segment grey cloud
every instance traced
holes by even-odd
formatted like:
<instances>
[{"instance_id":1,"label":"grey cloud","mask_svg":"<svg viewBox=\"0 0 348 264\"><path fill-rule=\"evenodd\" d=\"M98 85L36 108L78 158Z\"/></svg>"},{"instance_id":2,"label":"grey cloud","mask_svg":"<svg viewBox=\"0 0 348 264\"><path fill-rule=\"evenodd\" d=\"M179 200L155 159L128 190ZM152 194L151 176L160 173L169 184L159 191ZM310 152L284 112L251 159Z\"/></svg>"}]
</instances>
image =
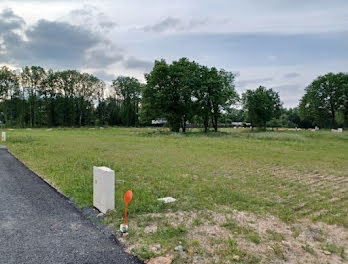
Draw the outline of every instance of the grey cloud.
<instances>
[{"instance_id":1,"label":"grey cloud","mask_svg":"<svg viewBox=\"0 0 348 264\"><path fill-rule=\"evenodd\" d=\"M135 57L131 57L124 61L124 64L126 68L135 69L140 69L148 71L153 67L153 62L139 59L133 58Z\"/></svg>"},{"instance_id":2,"label":"grey cloud","mask_svg":"<svg viewBox=\"0 0 348 264\"><path fill-rule=\"evenodd\" d=\"M266 78L254 79L238 81L236 83L237 86L243 87L249 84L253 84L260 85L265 82L271 81L274 79L270 77Z\"/></svg>"},{"instance_id":3,"label":"grey cloud","mask_svg":"<svg viewBox=\"0 0 348 264\"><path fill-rule=\"evenodd\" d=\"M111 81L117 77L113 74L109 74L104 71L96 71L92 73L94 74L92 75L94 75L100 79L104 81Z\"/></svg>"},{"instance_id":4,"label":"grey cloud","mask_svg":"<svg viewBox=\"0 0 348 264\"><path fill-rule=\"evenodd\" d=\"M273 89L279 92L282 96L286 96L287 98L296 97L302 94L304 90L302 86L298 84L285 84L287 85L282 85L273 87Z\"/></svg>"},{"instance_id":5,"label":"grey cloud","mask_svg":"<svg viewBox=\"0 0 348 264\"><path fill-rule=\"evenodd\" d=\"M284 102L284 106L287 107L294 107L298 105L300 99L304 93L304 89L302 85L296 83L294 84L288 84L272 87L275 91L279 92L280 98L285 101Z\"/></svg>"},{"instance_id":6,"label":"grey cloud","mask_svg":"<svg viewBox=\"0 0 348 264\"><path fill-rule=\"evenodd\" d=\"M89 50L88 51L85 57L85 63L87 67L96 68L103 67L120 61L123 59L123 55L121 54L121 50L116 47L112 44L108 42L106 42L102 44L104 45L100 45Z\"/></svg>"},{"instance_id":7,"label":"grey cloud","mask_svg":"<svg viewBox=\"0 0 348 264\"><path fill-rule=\"evenodd\" d=\"M57 69L75 67L73 68L92 67L105 67L123 59L118 47L108 41L101 35L90 31L79 26L72 25L65 22L53 22L45 20L39 20L36 24L23 32L27 39L24 39L19 35L11 31L2 36L3 42L5 49L0 56L0 62L14 62L18 64L39 64L45 67L51 67ZM16 20L20 21L20 18Z\"/></svg>"},{"instance_id":8,"label":"grey cloud","mask_svg":"<svg viewBox=\"0 0 348 264\"><path fill-rule=\"evenodd\" d=\"M79 22L81 25L86 26L95 30L96 31L108 31L116 27L118 25L102 12L100 12L98 8L94 6L88 5L86 5L82 7L84 8L73 10L71 11L67 19L71 22Z\"/></svg>"},{"instance_id":9,"label":"grey cloud","mask_svg":"<svg viewBox=\"0 0 348 264\"><path fill-rule=\"evenodd\" d=\"M156 32L158 33L168 31L183 31L192 29L199 26L204 25L207 23L207 19L194 19L186 21L184 21L180 19L172 17L168 17L155 24L146 26L139 29L148 32Z\"/></svg>"},{"instance_id":10,"label":"grey cloud","mask_svg":"<svg viewBox=\"0 0 348 264\"><path fill-rule=\"evenodd\" d=\"M176 18L169 17L153 25L149 26L145 26L143 29L144 31L148 31L161 32L165 31L169 29L172 29L178 26L181 22L180 20Z\"/></svg>"},{"instance_id":11,"label":"grey cloud","mask_svg":"<svg viewBox=\"0 0 348 264\"><path fill-rule=\"evenodd\" d=\"M295 72L291 72L286 74L282 77L287 78L295 78L299 76L300 76L300 74Z\"/></svg>"},{"instance_id":12,"label":"grey cloud","mask_svg":"<svg viewBox=\"0 0 348 264\"><path fill-rule=\"evenodd\" d=\"M15 15L11 9L4 9L0 14L0 36L2 36L9 32L10 31L21 28L25 23L23 19L16 15Z\"/></svg>"}]
</instances>

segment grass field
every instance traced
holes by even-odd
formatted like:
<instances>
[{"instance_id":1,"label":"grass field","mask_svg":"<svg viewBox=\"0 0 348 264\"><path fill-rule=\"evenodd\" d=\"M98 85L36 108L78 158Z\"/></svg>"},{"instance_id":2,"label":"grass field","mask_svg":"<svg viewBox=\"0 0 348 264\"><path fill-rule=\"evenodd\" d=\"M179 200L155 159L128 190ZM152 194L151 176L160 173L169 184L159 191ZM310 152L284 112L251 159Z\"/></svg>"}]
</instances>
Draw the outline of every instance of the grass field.
<instances>
[{"instance_id":1,"label":"grass field","mask_svg":"<svg viewBox=\"0 0 348 264\"><path fill-rule=\"evenodd\" d=\"M125 191L132 188L134 197L129 209L130 234L121 238L132 252L145 259L160 255L169 255L175 263L225 263L231 262L254 263L274 263L286 261L297 263L345 263L348 238L348 133L300 131L252 132L241 129L228 129L206 135L198 131L192 131L185 135L172 133L165 130L145 128L138 129L116 128L101 129L56 129L8 130L6 146L29 167L53 184L82 207L92 206L92 166L106 166L115 170L116 178L125 181L116 185L116 210L107 215L105 222L118 228L122 218L124 204L122 198ZM167 195L178 199L176 203L164 204L156 200ZM185 252L174 252L174 247L181 244ZM162 248L156 249L151 245L161 243Z\"/></svg>"}]
</instances>

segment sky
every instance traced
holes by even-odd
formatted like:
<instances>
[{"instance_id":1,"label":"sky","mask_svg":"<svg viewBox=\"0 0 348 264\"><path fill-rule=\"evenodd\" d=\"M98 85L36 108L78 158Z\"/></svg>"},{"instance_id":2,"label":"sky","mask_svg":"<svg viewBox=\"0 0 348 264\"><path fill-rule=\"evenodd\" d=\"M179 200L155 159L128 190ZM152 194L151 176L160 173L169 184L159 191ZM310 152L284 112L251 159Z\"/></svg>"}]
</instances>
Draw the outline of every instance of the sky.
<instances>
[{"instance_id":1,"label":"sky","mask_svg":"<svg viewBox=\"0 0 348 264\"><path fill-rule=\"evenodd\" d=\"M144 82L144 74L151 71L154 60L163 58L169 63L184 56L203 65L225 69L236 74L236 88L239 93L262 85L277 90L285 107L296 107L306 88L315 77L331 72L348 72L348 0L342 0L178 0L174 1L156 0L130 0L126 1L108 0L0 0L0 65L6 65L18 69L27 65L38 65L56 70L69 69L76 69L94 74L108 83L120 75L133 76Z\"/></svg>"}]
</instances>

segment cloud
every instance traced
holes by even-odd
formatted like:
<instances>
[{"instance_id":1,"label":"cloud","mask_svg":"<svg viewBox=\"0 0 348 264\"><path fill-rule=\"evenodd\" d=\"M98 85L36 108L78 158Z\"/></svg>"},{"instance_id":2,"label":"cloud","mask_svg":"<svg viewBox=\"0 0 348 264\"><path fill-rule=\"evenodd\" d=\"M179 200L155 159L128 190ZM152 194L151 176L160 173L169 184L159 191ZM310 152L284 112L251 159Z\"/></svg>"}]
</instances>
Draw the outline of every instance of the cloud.
<instances>
[{"instance_id":1,"label":"cloud","mask_svg":"<svg viewBox=\"0 0 348 264\"><path fill-rule=\"evenodd\" d=\"M181 24L181 21L179 19L171 17L169 17L157 23L150 26L146 26L142 28L141 29L145 31L161 32L169 30L174 29L179 25Z\"/></svg>"},{"instance_id":2,"label":"cloud","mask_svg":"<svg viewBox=\"0 0 348 264\"><path fill-rule=\"evenodd\" d=\"M94 75L100 79L107 82L114 80L117 77L113 74L110 74L106 72L101 70L102 71L96 71L92 73Z\"/></svg>"},{"instance_id":3,"label":"cloud","mask_svg":"<svg viewBox=\"0 0 348 264\"><path fill-rule=\"evenodd\" d=\"M299 104L298 103L304 92L303 86L297 83L293 84L289 84L281 85L273 87L271 88L278 92L282 101L285 99L286 100L285 105L286 106L294 107Z\"/></svg>"},{"instance_id":4,"label":"cloud","mask_svg":"<svg viewBox=\"0 0 348 264\"><path fill-rule=\"evenodd\" d=\"M10 9L4 9L0 14L0 36L5 34L9 31L11 31L20 28L25 24L24 20L20 17L14 14L12 10Z\"/></svg>"},{"instance_id":5,"label":"cloud","mask_svg":"<svg viewBox=\"0 0 348 264\"><path fill-rule=\"evenodd\" d=\"M289 84L281 85L273 87L273 89L284 94L285 95L297 95L295 94L303 91L303 87L300 86L302 85L295 83L297 84Z\"/></svg>"},{"instance_id":6,"label":"cloud","mask_svg":"<svg viewBox=\"0 0 348 264\"><path fill-rule=\"evenodd\" d=\"M80 26L72 25L66 22L55 22L44 20L40 20L35 24L28 28L22 31L22 34L15 33L13 29L20 29L23 23L23 19L15 15L9 10L5 11L1 13L1 18L6 17L0 21L2 28L6 27L12 29L1 35L4 47L0 56L0 63L10 62L22 65L25 64L36 64L57 69L66 68L87 68L106 67L123 59L120 49L114 44L105 38L100 34L93 32ZM21 37L25 34L25 38Z\"/></svg>"},{"instance_id":7,"label":"cloud","mask_svg":"<svg viewBox=\"0 0 348 264\"><path fill-rule=\"evenodd\" d=\"M295 72L289 72L291 73L284 74L284 76L282 77L287 78L295 78L299 76L300 76L300 74Z\"/></svg>"},{"instance_id":8,"label":"cloud","mask_svg":"<svg viewBox=\"0 0 348 264\"><path fill-rule=\"evenodd\" d=\"M271 77L267 77L269 78L263 78L253 79L237 81L236 84L236 85L240 87L244 87L251 84L255 84L257 86L264 84L263 83L272 81L274 79Z\"/></svg>"},{"instance_id":9,"label":"cloud","mask_svg":"<svg viewBox=\"0 0 348 264\"><path fill-rule=\"evenodd\" d=\"M126 68L133 69L139 69L147 71L150 71L153 66L153 62L144 60L138 59L134 57L131 57L124 61L124 65Z\"/></svg>"},{"instance_id":10,"label":"cloud","mask_svg":"<svg viewBox=\"0 0 348 264\"><path fill-rule=\"evenodd\" d=\"M152 25L148 25L137 29L142 31L149 32L153 32L157 33L179 31L191 31L196 28L200 26L204 25L208 23L208 21L209 20L200 18L190 19L185 20L173 17L168 17Z\"/></svg>"},{"instance_id":11,"label":"cloud","mask_svg":"<svg viewBox=\"0 0 348 264\"><path fill-rule=\"evenodd\" d=\"M116 22L112 21L107 15L99 10L98 7L90 5L84 5L82 8L73 10L69 13L66 19L69 23L74 24L80 25L90 29L94 31L103 32L108 32L118 26Z\"/></svg>"}]
</instances>

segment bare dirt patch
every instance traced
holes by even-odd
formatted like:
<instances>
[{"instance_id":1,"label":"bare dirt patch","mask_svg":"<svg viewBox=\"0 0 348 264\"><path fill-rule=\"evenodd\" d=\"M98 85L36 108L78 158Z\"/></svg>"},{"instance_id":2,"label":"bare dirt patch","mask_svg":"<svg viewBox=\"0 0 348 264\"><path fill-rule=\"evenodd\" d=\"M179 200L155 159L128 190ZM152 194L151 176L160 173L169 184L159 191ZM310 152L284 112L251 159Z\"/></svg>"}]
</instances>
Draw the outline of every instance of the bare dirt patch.
<instances>
[{"instance_id":1,"label":"bare dirt patch","mask_svg":"<svg viewBox=\"0 0 348 264\"><path fill-rule=\"evenodd\" d=\"M271 215L259 216L253 213L234 210L226 210L218 212L208 211L186 212L180 211L176 212L149 214L143 216L151 219L151 223L144 225L144 221L133 223L138 234L143 232L145 236L139 239L124 239L125 244L133 249L146 248L151 252L153 240L148 240L148 230L155 232L165 225L175 229L183 225L188 229L180 241L184 246L184 253L175 253L171 244L166 245L159 251L155 250L154 255L170 256L174 263L228 263L232 262L253 263L347 263L348 233L345 228L320 222L314 223L308 220L302 220L295 223L286 223Z\"/></svg>"}]
</instances>

